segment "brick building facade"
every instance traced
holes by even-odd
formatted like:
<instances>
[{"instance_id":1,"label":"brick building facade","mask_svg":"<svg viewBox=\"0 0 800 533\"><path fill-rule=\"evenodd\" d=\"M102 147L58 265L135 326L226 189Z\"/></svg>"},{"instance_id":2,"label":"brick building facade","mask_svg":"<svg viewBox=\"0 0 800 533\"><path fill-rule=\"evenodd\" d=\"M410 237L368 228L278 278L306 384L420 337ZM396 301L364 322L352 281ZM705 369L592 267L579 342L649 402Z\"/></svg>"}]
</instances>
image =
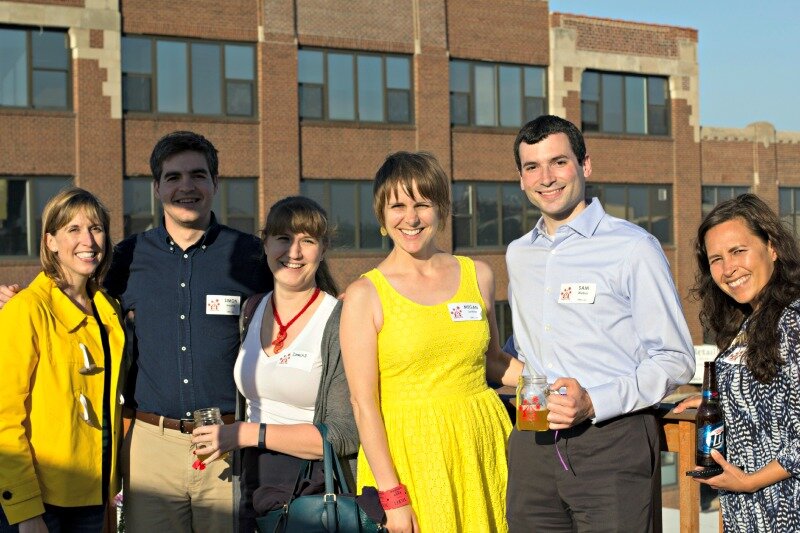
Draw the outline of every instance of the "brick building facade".
<instances>
[{"instance_id":1,"label":"brick building facade","mask_svg":"<svg viewBox=\"0 0 800 533\"><path fill-rule=\"evenodd\" d=\"M302 192L321 200L341 226L339 247L329 256L333 272L342 286L376 264L387 252L369 208L369 181L387 153L399 150L426 150L435 153L452 179L455 212L441 243L447 249L486 260L496 272L498 301L506 299L505 243L530 228L536 216L519 191L511 144L520 125L542 111L557 114L583 126L594 168L589 190L600 195L609 211L644 225L661 239L681 294L696 344L702 341L696 306L688 297L693 278L692 239L704 209L734 193L750 190L762 196L797 228L795 213L800 213L800 134L778 132L762 122L738 130L700 126L696 30L550 12L545 0L418 0L402 3L385 0L354 0L343 4L318 0L196 0L185 4L162 0L0 0L0 50L16 50L18 62L0 59L0 283L30 281L37 271L37 219L49 193L69 181L97 193L111 210L114 240L158 220L158 208L151 199L148 156L159 136L177 129L197 130L212 140L220 151L222 185L216 211L225 223L256 231L274 200ZM64 38L64 65L52 58L59 36ZM509 323L501 305L499 317Z\"/></svg>"}]
</instances>

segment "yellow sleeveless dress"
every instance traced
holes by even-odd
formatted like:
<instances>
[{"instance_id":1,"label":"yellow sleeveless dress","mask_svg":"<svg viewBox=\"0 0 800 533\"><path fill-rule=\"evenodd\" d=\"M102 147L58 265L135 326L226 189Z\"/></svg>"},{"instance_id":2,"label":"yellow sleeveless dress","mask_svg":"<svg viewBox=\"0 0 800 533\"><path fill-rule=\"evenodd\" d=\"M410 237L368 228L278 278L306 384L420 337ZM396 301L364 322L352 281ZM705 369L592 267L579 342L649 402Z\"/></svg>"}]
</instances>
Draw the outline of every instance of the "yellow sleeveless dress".
<instances>
[{"instance_id":1,"label":"yellow sleeveless dress","mask_svg":"<svg viewBox=\"0 0 800 533\"><path fill-rule=\"evenodd\" d=\"M364 275L376 286L383 308L383 327L378 336L378 351L381 410L386 428L391 456L401 482L407 487L422 533L443 532L507 532L505 513L507 475L506 446L511 427L508 415L496 393L486 385L485 354L490 336L485 306L478 287L474 264L470 258L456 256L461 266L461 281L457 293L445 303L429 306L418 304L400 295L376 268ZM451 313L460 302L480 305L480 320L453 321ZM365 486L377 486L362 448L359 453L357 474L359 491Z\"/></svg>"}]
</instances>

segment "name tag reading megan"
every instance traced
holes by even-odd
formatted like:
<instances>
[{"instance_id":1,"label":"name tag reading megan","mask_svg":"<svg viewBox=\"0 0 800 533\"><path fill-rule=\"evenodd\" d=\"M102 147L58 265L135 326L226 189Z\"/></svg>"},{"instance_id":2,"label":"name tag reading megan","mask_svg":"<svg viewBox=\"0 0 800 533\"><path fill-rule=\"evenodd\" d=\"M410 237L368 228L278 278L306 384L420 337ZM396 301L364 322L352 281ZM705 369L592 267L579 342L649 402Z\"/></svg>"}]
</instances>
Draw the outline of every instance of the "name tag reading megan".
<instances>
[{"instance_id":1,"label":"name tag reading megan","mask_svg":"<svg viewBox=\"0 0 800 533\"><path fill-rule=\"evenodd\" d=\"M470 303L452 303L448 304L448 308L451 318L454 322L465 321L477 321L482 320L482 311L481 306L477 303Z\"/></svg>"},{"instance_id":2,"label":"name tag reading megan","mask_svg":"<svg viewBox=\"0 0 800 533\"><path fill-rule=\"evenodd\" d=\"M596 296L596 283L565 283L561 285L558 300L558 304L593 304Z\"/></svg>"},{"instance_id":3,"label":"name tag reading megan","mask_svg":"<svg viewBox=\"0 0 800 533\"><path fill-rule=\"evenodd\" d=\"M233 315L238 316L240 313L240 296L212 295L206 295L206 314L211 315Z\"/></svg>"}]
</instances>

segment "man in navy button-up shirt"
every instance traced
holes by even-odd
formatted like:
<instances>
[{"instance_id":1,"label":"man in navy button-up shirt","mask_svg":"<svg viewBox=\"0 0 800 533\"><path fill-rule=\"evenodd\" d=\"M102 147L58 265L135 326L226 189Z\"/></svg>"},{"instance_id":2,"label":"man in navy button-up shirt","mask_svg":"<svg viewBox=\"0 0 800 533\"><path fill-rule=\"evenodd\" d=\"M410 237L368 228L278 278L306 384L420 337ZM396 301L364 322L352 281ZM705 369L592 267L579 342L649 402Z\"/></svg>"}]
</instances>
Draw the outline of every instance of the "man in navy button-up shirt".
<instances>
[{"instance_id":1,"label":"man in navy button-up shirt","mask_svg":"<svg viewBox=\"0 0 800 533\"><path fill-rule=\"evenodd\" d=\"M236 393L232 372L239 345L238 318L242 302L253 293L271 290L272 278L263 257L262 245L258 238L219 224L210 208L218 186L217 150L203 136L189 132L174 132L158 141L151 157L155 193L163 205L164 225L130 237L118 245L106 283L109 293L120 298L124 310L134 312L136 353L126 389L126 406L136 410L132 430L127 433L123 449L126 525L129 531L230 531L233 525L230 465L222 460L212 462L204 472L193 467L195 457L190 435L169 426L192 418L193 410L218 406L223 416L235 413Z\"/></svg>"}]
</instances>

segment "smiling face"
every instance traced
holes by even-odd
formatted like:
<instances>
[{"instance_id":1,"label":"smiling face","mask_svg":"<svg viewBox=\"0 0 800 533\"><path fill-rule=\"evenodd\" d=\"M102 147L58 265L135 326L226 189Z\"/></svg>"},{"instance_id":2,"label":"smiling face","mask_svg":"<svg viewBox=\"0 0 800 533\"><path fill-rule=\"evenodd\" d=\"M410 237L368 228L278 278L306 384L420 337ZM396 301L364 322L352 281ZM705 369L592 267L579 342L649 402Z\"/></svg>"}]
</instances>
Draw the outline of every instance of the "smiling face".
<instances>
[{"instance_id":1,"label":"smiling face","mask_svg":"<svg viewBox=\"0 0 800 533\"><path fill-rule=\"evenodd\" d=\"M384 208L383 216L386 229L395 246L412 255L426 252L435 247L434 238L440 223L438 213L432 202L421 195L415 181L412 185L413 198L401 187L397 187L391 194Z\"/></svg>"},{"instance_id":2,"label":"smiling face","mask_svg":"<svg viewBox=\"0 0 800 533\"><path fill-rule=\"evenodd\" d=\"M324 247L318 239L306 233L280 233L266 237L264 248L269 268L274 277L275 285L296 292L300 292L316 287L315 276L324 255Z\"/></svg>"},{"instance_id":3,"label":"smiling face","mask_svg":"<svg viewBox=\"0 0 800 533\"><path fill-rule=\"evenodd\" d=\"M772 276L777 255L771 244L754 234L742 219L735 218L712 227L706 232L704 240L712 279L720 289L740 304L748 304L755 308L757 307L757 298Z\"/></svg>"},{"instance_id":4,"label":"smiling face","mask_svg":"<svg viewBox=\"0 0 800 533\"><path fill-rule=\"evenodd\" d=\"M563 133L553 133L535 144L528 144L523 142L519 145L520 165L520 184L531 203L540 209L549 233L553 234L561 224L573 219L585 208L585 179L591 175L591 163L589 157L585 157L583 164L579 163L572 149L567 135Z\"/></svg>"},{"instance_id":5,"label":"smiling face","mask_svg":"<svg viewBox=\"0 0 800 533\"><path fill-rule=\"evenodd\" d=\"M74 218L53 234L46 233L46 246L56 256L65 280L69 286L74 287L84 284L92 275L101 263L105 252L106 233L101 224L97 221L90 219L84 211L79 211Z\"/></svg>"},{"instance_id":6,"label":"smiling face","mask_svg":"<svg viewBox=\"0 0 800 533\"><path fill-rule=\"evenodd\" d=\"M217 190L216 177L212 177L206 160L202 153L193 151L179 152L163 161L161 178L154 184L154 192L162 203L167 231L179 227L192 229L205 230L210 223L212 201Z\"/></svg>"}]
</instances>

